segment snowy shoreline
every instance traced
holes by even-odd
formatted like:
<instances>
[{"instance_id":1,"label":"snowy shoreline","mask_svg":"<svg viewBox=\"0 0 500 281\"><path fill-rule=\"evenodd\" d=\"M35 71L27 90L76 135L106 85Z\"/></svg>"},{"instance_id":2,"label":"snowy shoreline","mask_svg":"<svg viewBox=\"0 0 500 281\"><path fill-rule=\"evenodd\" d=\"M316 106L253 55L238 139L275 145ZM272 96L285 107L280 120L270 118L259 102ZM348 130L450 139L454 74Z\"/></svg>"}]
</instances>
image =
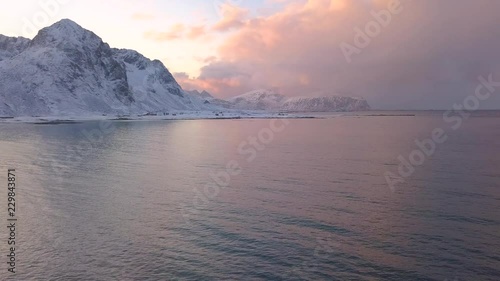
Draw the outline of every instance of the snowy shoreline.
<instances>
[{"instance_id":1,"label":"snowy shoreline","mask_svg":"<svg viewBox=\"0 0 500 281\"><path fill-rule=\"evenodd\" d=\"M313 114L301 113L269 113L247 112L176 112L166 115L116 115L72 116L23 117L0 117L0 123L17 123L40 124L70 124L95 121L158 121L181 120L228 120L251 119L312 119L323 118L320 116L314 116Z\"/></svg>"}]
</instances>

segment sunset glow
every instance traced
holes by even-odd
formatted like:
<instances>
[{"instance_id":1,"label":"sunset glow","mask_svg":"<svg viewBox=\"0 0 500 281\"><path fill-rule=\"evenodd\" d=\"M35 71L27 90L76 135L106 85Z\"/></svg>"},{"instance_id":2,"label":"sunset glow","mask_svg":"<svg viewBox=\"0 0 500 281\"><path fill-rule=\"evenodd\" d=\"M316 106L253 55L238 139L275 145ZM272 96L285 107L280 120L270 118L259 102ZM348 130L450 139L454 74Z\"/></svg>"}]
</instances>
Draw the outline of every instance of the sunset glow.
<instances>
[{"instance_id":1,"label":"sunset glow","mask_svg":"<svg viewBox=\"0 0 500 281\"><path fill-rule=\"evenodd\" d=\"M226 98L259 88L272 89L280 93L291 96L322 92L365 97L377 108L419 108L431 105L442 108L468 94L467 89L473 86L478 75L499 72L500 58L496 53L500 46L496 9L482 9L482 2L500 8L500 1L477 1L333 0L305 0L213 1L191 0L184 1L130 0L95 1L29 0L21 3L13 2L0 11L0 33L13 36L33 37L36 31L63 18L70 18L86 28L95 32L113 47L134 49L153 59L161 59L185 89L207 90L219 97ZM366 27L378 32L377 36L370 39L369 46L353 52L348 62L340 47L342 43L354 44L358 30L364 32ZM388 9L395 4L400 12L392 15L387 24L368 25L377 18L376 14ZM467 61L454 61L461 57L468 57ZM495 97L493 103L500 104L500 98Z\"/></svg>"}]
</instances>

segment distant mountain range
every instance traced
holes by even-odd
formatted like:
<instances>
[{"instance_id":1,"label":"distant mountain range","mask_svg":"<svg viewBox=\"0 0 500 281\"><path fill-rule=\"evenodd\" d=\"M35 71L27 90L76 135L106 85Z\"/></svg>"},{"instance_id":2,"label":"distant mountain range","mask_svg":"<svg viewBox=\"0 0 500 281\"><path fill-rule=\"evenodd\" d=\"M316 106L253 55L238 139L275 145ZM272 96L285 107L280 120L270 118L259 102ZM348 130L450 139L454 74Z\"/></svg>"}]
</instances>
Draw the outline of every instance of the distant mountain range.
<instances>
[{"instance_id":1,"label":"distant mountain range","mask_svg":"<svg viewBox=\"0 0 500 281\"><path fill-rule=\"evenodd\" d=\"M180 110L193 111L209 111L226 109L245 110L289 111L352 111L369 109L368 103L362 99L335 96L311 98L290 98L265 90L254 91L228 100L217 99L205 91L184 91L166 67L158 60L151 60L133 50L119 49L112 48L94 33L83 28L71 20L65 19L41 30L32 40L20 37L16 38L0 35L0 117L25 116L76 116L99 115L130 115Z\"/></svg>"},{"instance_id":2,"label":"distant mountain range","mask_svg":"<svg viewBox=\"0 0 500 281\"><path fill-rule=\"evenodd\" d=\"M357 111L363 111L370 110L370 106L365 99L339 96L300 97L288 97L276 93L270 90L255 90L227 100L214 99L209 93L205 92L204 98L213 104L229 109L252 110L278 111L287 112L334 112Z\"/></svg>"}]
</instances>

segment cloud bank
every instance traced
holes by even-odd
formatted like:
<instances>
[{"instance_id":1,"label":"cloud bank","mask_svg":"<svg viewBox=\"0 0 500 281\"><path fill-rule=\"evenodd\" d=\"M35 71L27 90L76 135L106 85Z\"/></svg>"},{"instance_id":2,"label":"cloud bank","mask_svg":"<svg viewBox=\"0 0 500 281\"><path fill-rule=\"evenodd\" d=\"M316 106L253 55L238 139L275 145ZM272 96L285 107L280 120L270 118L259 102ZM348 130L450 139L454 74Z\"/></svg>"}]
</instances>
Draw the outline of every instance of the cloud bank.
<instances>
[{"instance_id":1,"label":"cloud bank","mask_svg":"<svg viewBox=\"0 0 500 281\"><path fill-rule=\"evenodd\" d=\"M473 93L480 75L486 76L491 73L500 81L500 16L500 1L494 0L422 0L418 1L400 0L401 12L392 15L388 26L380 25L380 30L358 54L353 55L349 63L340 47L342 43L354 44L358 28L364 31L367 24L374 20L373 13L388 9L394 0L309 0L305 1L287 1L284 9L269 16L248 18L248 13L239 7L226 6L220 22L211 27L211 32L229 33L219 47L216 59L211 58L201 70L199 77L191 78L186 75L177 78L185 88L206 89L221 97L229 97L257 88L269 88L286 95L338 94L365 97L374 107L391 109L404 108L450 108L454 103ZM488 101L489 106L500 108L500 94ZM174 37L177 30L160 37Z\"/></svg>"}]
</instances>

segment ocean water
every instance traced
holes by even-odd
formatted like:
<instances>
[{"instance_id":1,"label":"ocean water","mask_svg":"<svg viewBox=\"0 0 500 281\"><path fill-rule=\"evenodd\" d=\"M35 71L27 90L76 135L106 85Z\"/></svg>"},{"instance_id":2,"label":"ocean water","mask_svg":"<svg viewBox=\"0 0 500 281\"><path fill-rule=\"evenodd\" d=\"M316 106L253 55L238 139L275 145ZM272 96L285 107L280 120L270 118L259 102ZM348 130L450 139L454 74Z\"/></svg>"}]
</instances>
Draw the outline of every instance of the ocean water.
<instances>
[{"instance_id":1,"label":"ocean water","mask_svg":"<svg viewBox=\"0 0 500 281\"><path fill-rule=\"evenodd\" d=\"M480 112L467 119L444 119L440 112L420 112L403 116L389 112L372 114L320 115L321 119L271 120L210 120L143 122L92 122L52 125L18 124L0 124L0 218L2 225L7 225L7 169L16 168L16 275L8 272L8 228L0 229L0 280L363 280L500 280L500 114L496 112ZM438 128L447 139L442 143L428 142ZM426 155L415 142L427 143ZM412 165L401 168L401 159L406 159Z\"/></svg>"}]
</instances>

